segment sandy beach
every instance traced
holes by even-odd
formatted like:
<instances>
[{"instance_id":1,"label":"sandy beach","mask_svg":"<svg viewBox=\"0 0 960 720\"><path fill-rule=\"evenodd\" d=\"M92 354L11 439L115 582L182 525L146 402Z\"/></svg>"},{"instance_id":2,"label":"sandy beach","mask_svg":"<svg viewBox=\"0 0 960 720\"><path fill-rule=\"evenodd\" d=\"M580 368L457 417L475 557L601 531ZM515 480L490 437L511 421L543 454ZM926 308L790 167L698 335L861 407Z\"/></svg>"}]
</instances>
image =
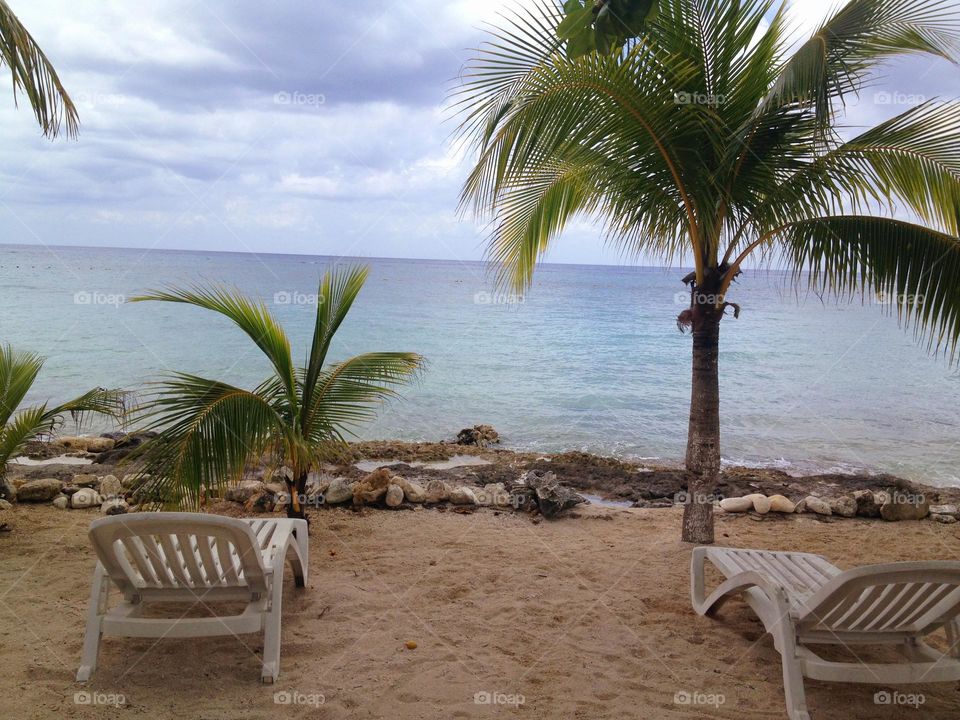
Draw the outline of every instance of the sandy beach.
<instances>
[{"instance_id":1,"label":"sandy beach","mask_svg":"<svg viewBox=\"0 0 960 720\"><path fill-rule=\"evenodd\" d=\"M61 512L49 506L16 506L16 531L0 536L0 606L5 617L0 645L0 718L119 717L234 719L275 718L607 718L784 718L779 656L759 623L739 600L729 604L718 621L696 617L688 599L690 547L678 541L681 511L585 507L558 521L534 523L526 516L483 508L473 513L328 509L313 513L309 588L298 592L289 577L285 586L281 675L275 687L259 683L260 637L152 641L105 639L94 680L82 687L73 678L79 661L84 613L94 559L85 532L96 511ZM754 518L728 515L718 521L719 545L817 552L844 568L869 562L960 558L960 535L954 527L925 522L846 521L827 524L808 516ZM808 682L808 700L813 716L821 720L916 717L948 719L960 716L960 691L942 684L899 689L923 696L921 708L877 706L873 695L883 687ZM236 505L221 505L222 511L236 513ZM123 711L108 704L123 699Z\"/></svg>"}]
</instances>

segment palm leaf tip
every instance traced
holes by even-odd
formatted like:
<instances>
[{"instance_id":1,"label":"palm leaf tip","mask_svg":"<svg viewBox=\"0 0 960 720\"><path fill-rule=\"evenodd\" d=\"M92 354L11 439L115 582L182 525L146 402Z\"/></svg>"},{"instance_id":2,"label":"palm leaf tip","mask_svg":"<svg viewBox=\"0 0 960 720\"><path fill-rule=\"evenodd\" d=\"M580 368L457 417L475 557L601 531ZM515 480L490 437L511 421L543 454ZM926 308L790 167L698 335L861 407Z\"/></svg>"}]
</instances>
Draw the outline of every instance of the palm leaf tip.
<instances>
[{"instance_id":1,"label":"palm leaf tip","mask_svg":"<svg viewBox=\"0 0 960 720\"><path fill-rule=\"evenodd\" d=\"M5 0L0 0L0 61L11 69L15 103L20 92L26 96L45 137L54 138L64 130L68 138L75 138L79 130L79 118L74 104L64 88L55 69L34 39L10 8Z\"/></svg>"},{"instance_id":2,"label":"palm leaf tip","mask_svg":"<svg viewBox=\"0 0 960 720\"><path fill-rule=\"evenodd\" d=\"M800 281L804 269L809 269L808 282L813 288L843 296L875 292L885 308L896 312L901 322L925 342L930 352L943 353L956 360L960 344L960 287L955 280L960 274L960 237L907 222L887 218L858 216L835 216L796 223L783 237L782 246L795 272L795 278Z\"/></svg>"}]
</instances>

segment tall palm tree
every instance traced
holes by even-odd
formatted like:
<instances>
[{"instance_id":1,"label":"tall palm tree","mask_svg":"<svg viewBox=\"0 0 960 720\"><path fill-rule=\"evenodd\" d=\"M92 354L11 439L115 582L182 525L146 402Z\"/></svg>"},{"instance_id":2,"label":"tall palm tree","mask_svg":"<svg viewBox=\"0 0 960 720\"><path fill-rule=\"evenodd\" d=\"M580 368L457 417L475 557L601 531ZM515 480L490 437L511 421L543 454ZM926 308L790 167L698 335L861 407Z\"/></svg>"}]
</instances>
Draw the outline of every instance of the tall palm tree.
<instances>
[{"instance_id":1,"label":"tall palm tree","mask_svg":"<svg viewBox=\"0 0 960 720\"><path fill-rule=\"evenodd\" d=\"M75 106L63 86L54 68L34 39L10 8L6 0L0 0L0 64L4 64L11 69L14 97L15 101L19 92L24 92L46 137L55 138L64 127L68 137L76 137L80 125Z\"/></svg>"},{"instance_id":2,"label":"tall palm tree","mask_svg":"<svg viewBox=\"0 0 960 720\"><path fill-rule=\"evenodd\" d=\"M536 0L493 34L466 70L455 100L463 117L462 136L480 155L463 188L462 203L493 220L488 256L501 266L500 281L522 288L530 283L538 260L572 217L583 212L599 219L609 240L627 254L653 256L668 262L692 257L695 272L689 273L690 303L677 318L681 329L692 329L692 384L686 462L692 501L684 510L683 539L695 542L713 542L713 515L709 497L720 473L718 353L721 319L741 311L727 296L744 263L753 256L784 262L797 280L840 295L879 291L892 298L899 316L936 350L954 354L960 334L960 102L929 100L861 133L842 126L843 100L860 92L885 60L910 53L952 59L957 55L960 15L953 0L852 0L839 9L807 40L793 50L784 7L771 0L661 0L637 36L607 52L564 52L563 10L549 0ZM905 219L893 218L894 208L904 210ZM568 14L579 1L567 1Z\"/></svg>"},{"instance_id":3,"label":"tall palm tree","mask_svg":"<svg viewBox=\"0 0 960 720\"><path fill-rule=\"evenodd\" d=\"M409 381L422 366L422 356L407 352L371 352L325 366L332 341L368 277L368 268L358 267L328 271L320 281L314 331L305 366L295 367L287 334L262 302L250 300L238 292L220 287L158 290L131 300L185 303L219 313L237 325L265 355L273 369L272 375L250 391L220 381L177 372L158 384L139 412L160 435L141 446L142 472L151 476L143 490L150 496L164 498L170 505L197 507L207 488L222 489L224 485L241 477L248 462L269 455L278 468L286 468L285 479L291 500L287 507L289 517L305 517L303 501L309 472L340 446L347 434L358 425L373 418L380 402L396 396L394 386Z\"/></svg>"},{"instance_id":4,"label":"tall palm tree","mask_svg":"<svg viewBox=\"0 0 960 720\"><path fill-rule=\"evenodd\" d=\"M62 404L51 406L45 403L20 409L21 404L33 385L44 363L44 359L37 354L14 350L8 345L0 345L0 479L5 474L7 463L22 450L27 443L42 436L54 434L62 425L68 413L81 424L88 413L98 413L117 418L122 417L124 412L124 392L118 390L94 389Z\"/></svg>"}]
</instances>

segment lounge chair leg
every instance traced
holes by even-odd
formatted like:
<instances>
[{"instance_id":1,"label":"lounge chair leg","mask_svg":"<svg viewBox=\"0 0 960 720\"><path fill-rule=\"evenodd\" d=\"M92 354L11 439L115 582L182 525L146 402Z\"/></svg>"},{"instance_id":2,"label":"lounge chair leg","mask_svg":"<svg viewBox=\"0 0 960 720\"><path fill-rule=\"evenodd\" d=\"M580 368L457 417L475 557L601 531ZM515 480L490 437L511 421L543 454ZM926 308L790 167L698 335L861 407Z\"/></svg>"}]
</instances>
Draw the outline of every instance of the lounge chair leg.
<instances>
[{"instance_id":1,"label":"lounge chair leg","mask_svg":"<svg viewBox=\"0 0 960 720\"><path fill-rule=\"evenodd\" d=\"M275 573L271 578L270 599L270 608L266 615L265 620L263 662L261 677L262 682L267 683L275 682L279 674L281 631L281 605L282 601L283 567L281 563L279 574Z\"/></svg>"},{"instance_id":2,"label":"lounge chair leg","mask_svg":"<svg viewBox=\"0 0 960 720\"><path fill-rule=\"evenodd\" d=\"M946 625L945 628L948 645L947 655L951 657L960 659L960 620L956 619Z\"/></svg>"},{"instance_id":3,"label":"lounge chair leg","mask_svg":"<svg viewBox=\"0 0 960 720\"><path fill-rule=\"evenodd\" d=\"M794 633L792 623L787 619L782 618L778 631L782 660L785 697L789 720L811 720L806 704L803 674L797 658L796 637Z\"/></svg>"},{"instance_id":4,"label":"lounge chair leg","mask_svg":"<svg viewBox=\"0 0 960 720\"><path fill-rule=\"evenodd\" d=\"M701 615L701 609L705 599L705 565L707 549L700 547L693 550L691 561L691 596L693 607Z\"/></svg>"},{"instance_id":5,"label":"lounge chair leg","mask_svg":"<svg viewBox=\"0 0 960 720\"><path fill-rule=\"evenodd\" d=\"M102 565L98 562L93 578L87 613L85 636L83 645L81 663L76 676L76 682L87 682L96 668L99 648L102 635L102 618L106 611L107 600L109 592L109 580Z\"/></svg>"}]
</instances>

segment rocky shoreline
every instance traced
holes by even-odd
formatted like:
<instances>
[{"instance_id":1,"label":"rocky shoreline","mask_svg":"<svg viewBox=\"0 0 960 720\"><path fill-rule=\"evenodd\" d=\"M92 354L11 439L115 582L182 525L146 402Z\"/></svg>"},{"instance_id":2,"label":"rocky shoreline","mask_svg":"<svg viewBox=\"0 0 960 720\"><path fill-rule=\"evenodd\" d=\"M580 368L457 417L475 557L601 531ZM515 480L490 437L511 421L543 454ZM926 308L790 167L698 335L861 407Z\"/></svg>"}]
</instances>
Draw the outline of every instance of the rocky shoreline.
<instances>
[{"instance_id":1,"label":"rocky shoreline","mask_svg":"<svg viewBox=\"0 0 960 720\"><path fill-rule=\"evenodd\" d=\"M637 463L576 452L545 454L510 451L497 447L497 433L487 425L461 430L456 441L432 443L380 441L350 443L338 460L311 476L303 502L312 509L336 506L420 509L426 506L468 513L482 507L552 518L579 504L593 501L626 507L665 508L690 502L686 475L681 469ZM852 475L824 474L793 478L780 470L736 467L725 470L711 499L725 515L749 515L760 521L804 512L826 522L855 517L888 521L930 519L950 524L960 519L960 488L933 488L889 475ZM149 507L149 478L142 477L128 455L149 437L148 433L112 433L99 437L63 437L30 445L25 456L34 464L11 464L0 484L0 527L9 522L12 504L50 503L63 510L94 508L111 515ZM281 511L287 500L284 483L274 478L274 471L261 464L248 468L240 482L208 502L226 501L251 511Z\"/></svg>"}]
</instances>

